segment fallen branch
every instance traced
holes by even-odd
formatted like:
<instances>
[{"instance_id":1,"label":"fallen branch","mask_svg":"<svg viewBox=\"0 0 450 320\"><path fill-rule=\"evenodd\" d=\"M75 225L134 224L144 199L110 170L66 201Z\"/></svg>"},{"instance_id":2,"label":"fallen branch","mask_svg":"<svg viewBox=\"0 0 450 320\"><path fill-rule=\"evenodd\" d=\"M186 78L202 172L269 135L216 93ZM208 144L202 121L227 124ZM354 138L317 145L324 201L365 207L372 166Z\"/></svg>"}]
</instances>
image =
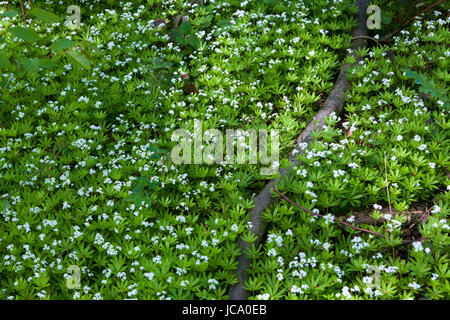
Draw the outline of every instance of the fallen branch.
<instances>
[{"instance_id":1,"label":"fallen branch","mask_svg":"<svg viewBox=\"0 0 450 320\"><path fill-rule=\"evenodd\" d=\"M272 190L279 195L286 201L309 214L308 216L314 215L320 218L324 218L324 216L318 213L316 213L301 206L296 203L290 199L274 187L273 186ZM363 228L357 227L341 220L336 218L332 221L336 221L342 225L345 226L352 228L352 229L364 232L382 237L386 239L390 238L387 236L374 231ZM423 237L416 240L410 239L402 239L402 244L405 244L417 241L423 241L429 239L427 238L423 238Z\"/></svg>"},{"instance_id":2,"label":"fallen branch","mask_svg":"<svg viewBox=\"0 0 450 320\"><path fill-rule=\"evenodd\" d=\"M368 39L372 40L378 44L379 44L378 40L372 37L368 36L355 36L357 37L352 37L351 40L358 39L363 39L361 38Z\"/></svg>"},{"instance_id":3,"label":"fallen branch","mask_svg":"<svg viewBox=\"0 0 450 320\"><path fill-rule=\"evenodd\" d=\"M314 140L313 135L313 130L321 130L325 124L325 118L330 116L333 113L337 114L341 113L344 107L345 99L345 93L350 85L346 75L351 65L345 63L342 67L333 89L319 111L300 135L297 139L294 147L289 156L289 160L292 168L299 165L297 155L303 152L301 147L304 143L308 144ZM257 196L253 198L254 207L251 209L250 216L252 227L251 231L256 238L254 245L258 245L261 241L265 233L267 223L262 217L262 212L268 208L275 200L271 191L278 181L291 173L288 168L282 168L278 171L279 177L270 181ZM251 262L245 252L250 248L250 244L239 237L238 244L241 250L241 254L238 258L238 265L235 272L238 280L237 284L230 288L229 295L230 300L244 300L248 299L249 293L244 289L245 283L249 278L248 270L251 266ZM351 35L357 39L352 40L350 55L354 56L357 63L362 59L354 52L359 48L367 46L367 40L358 37L367 36L366 17L366 11L369 0L356 0L356 3L359 8L359 12L357 13L358 25L353 28Z\"/></svg>"},{"instance_id":4,"label":"fallen branch","mask_svg":"<svg viewBox=\"0 0 450 320\"><path fill-rule=\"evenodd\" d=\"M415 15L402 25L402 27L398 28L391 33L386 36L382 41L385 42L389 39L395 35L400 31L406 26L413 21L416 17L421 15L422 14L426 11L440 4L443 0L440 0L436 2L425 8L417 14Z\"/></svg>"},{"instance_id":5,"label":"fallen branch","mask_svg":"<svg viewBox=\"0 0 450 320\"><path fill-rule=\"evenodd\" d=\"M318 213L316 213L301 206L296 203L279 191L274 187L273 186L272 190L279 195L286 201L300 209L312 215L322 218L324 218L324 216ZM386 236L377 232L370 230L354 226L337 218L333 220L343 225L359 231L365 232L385 238L387 238Z\"/></svg>"}]
</instances>

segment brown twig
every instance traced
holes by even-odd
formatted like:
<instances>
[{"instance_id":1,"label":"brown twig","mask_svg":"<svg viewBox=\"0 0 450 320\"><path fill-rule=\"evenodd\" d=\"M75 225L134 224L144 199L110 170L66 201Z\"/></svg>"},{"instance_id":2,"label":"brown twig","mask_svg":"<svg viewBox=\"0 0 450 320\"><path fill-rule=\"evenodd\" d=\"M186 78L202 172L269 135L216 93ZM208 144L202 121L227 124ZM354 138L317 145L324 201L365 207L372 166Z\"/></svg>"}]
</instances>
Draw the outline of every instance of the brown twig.
<instances>
[{"instance_id":1,"label":"brown twig","mask_svg":"<svg viewBox=\"0 0 450 320\"><path fill-rule=\"evenodd\" d=\"M416 224L417 226L417 223L421 222L421 223L425 222L428 216L431 211L431 208L430 208L424 212L423 213L418 219L418 220L413 223L408 229L412 229Z\"/></svg>"},{"instance_id":2,"label":"brown twig","mask_svg":"<svg viewBox=\"0 0 450 320\"><path fill-rule=\"evenodd\" d=\"M444 0L440 0L436 2L425 8L411 18L399 28L398 28L395 30L390 34L385 37L386 38L381 41L385 42L386 41L395 35L407 25L413 21L416 17L421 15L422 14L426 11L436 6L442 2Z\"/></svg>"},{"instance_id":3,"label":"brown twig","mask_svg":"<svg viewBox=\"0 0 450 320\"><path fill-rule=\"evenodd\" d=\"M274 187L273 186L272 190L279 195L286 201L290 203L300 209L310 214L310 215L314 215L321 218L324 218L324 216L318 213L316 213L301 206L289 199L289 198L279 191ZM354 226L338 219L333 220L336 221L343 225L359 231L365 232L385 238L386 238L386 236L377 232L362 228Z\"/></svg>"},{"instance_id":4,"label":"brown twig","mask_svg":"<svg viewBox=\"0 0 450 320\"><path fill-rule=\"evenodd\" d=\"M368 36L355 36L357 37L352 37L351 40L363 38L365 38L375 41L378 45L378 40L372 37Z\"/></svg>"},{"instance_id":5,"label":"brown twig","mask_svg":"<svg viewBox=\"0 0 450 320\"><path fill-rule=\"evenodd\" d=\"M26 17L25 8L23 2L23 0L20 0L20 5L21 9L24 22L26 22Z\"/></svg>"}]
</instances>

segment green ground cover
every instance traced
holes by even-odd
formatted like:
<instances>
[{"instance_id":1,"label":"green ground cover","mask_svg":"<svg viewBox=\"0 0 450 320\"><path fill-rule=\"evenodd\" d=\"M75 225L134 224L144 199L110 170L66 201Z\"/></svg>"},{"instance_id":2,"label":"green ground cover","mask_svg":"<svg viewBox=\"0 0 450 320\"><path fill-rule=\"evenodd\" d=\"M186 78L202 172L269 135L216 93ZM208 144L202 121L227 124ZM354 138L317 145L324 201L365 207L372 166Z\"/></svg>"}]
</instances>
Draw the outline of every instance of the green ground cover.
<instances>
[{"instance_id":1,"label":"green ground cover","mask_svg":"<svg viewBox=\"0 0 450 320\"><path fill-rule=\"evenodd\" d=\"M334 116L329 119L327 129L316 135L317 139L299 158L301 164L290 178L279 184L276 188L298 204L325 216L324 218L308 217L306 213L281 200L264 217L270 222L267 239L263 250L255 250L249 287L254 293L253 298L268 299L441 299L449 297L449 227L448 223L450 190L448 173L449 163L448 81L449 55L449 20L441 8L416 18L412 24L393 38L392 44L381 46L374 42L372 46L360 52L364 59L360 65L352 69L349 76L351 87L347 92L345 114L339 117ZM357 218L354 214L368 207L373 217L380 220L381 225L367 227L386 236L386 238L349 229L341 230L333 219L344 214L344 220L351 222ZM408 213L419 205L421 213ZM379 273L379 284L375 286L375 272ZM426 215L428 219L423 224L417 221ZM408 243L402 244L402 239L409 239Z\"/></svg>"},{"instance_id":2,"label":"green ground cover","mask_svg":"<svg viewBox=\"0 0 450 320\"><path fill-rule=\"evenodd\" d=\"M258 1L223 1L207 2L202 6L181 1L151 1L147 4L110 1L107 9L97 1L81 5L82 27L72 31L63 23L43 23L34 19L27 20L42 39L35 42L25 42L10 34L5 35L2 53L12 64L2 72L6 88L2 90L1 143L1 191L2 195L1 250L2 298L158 299L225 298L227 289L237 281L233 273L239 252L235 240L246 228L247 209L251 207L251 197L271 177L258 174L260 165L219 164L215 165L172 165L168 152L175 144L170 135L177 127L192 130L194 119L201 120L204 128L280 129L281 154L285 154L329 92L350 43L350 30L354 24L352 1L341 1L334 11L327 10L329 4L309 1L293 4L287 0L274 5ZM15 69L14 59L46 56L50 53L56 68L29 73L19 66ZM94 47L64 57L65 50L51 50L52 44L63 39L94 42ZM75 291L67 288L64 275L71 264L81 267L81 289ZM45 9L61 16L71 3L46 1ZM173 32L172 18L178 14L188 15L190 20ZM22 27L21 15L3 19L6 28L11 22ZM91 56L91 61L79 56L86 52ZM167 26L156 22L164 18Z\"/></svg>"},{"instance_id":3,"label":"green ground cover","mask_svg":"<svg viewBox=\"0 0 450 320\"><path fill-rule=\"evenodd\" d=\"M236 159L217 164L177 165L171 162L170 152L177 143L172 137L174 129L194 130L194 120L201 121L202 129L280 130L280 166L287 167L287 155L298 136L318 110L332 88L350 45L352 28L355 24L353 1L278 1L263 0L239 1L150 1L80 1L82 28L71 30L65 22L52 23L30 14L24 24L19 7L2 16L0 51L0 299L226 299L229 287L237 282L234 272L240 252L235 240L250 229L247 220L253 197L273 175L261 175L262 164L236 164ZM448 106L445 101L448 76L448 19L439 7L418 19L389 46L371 48L361 53L365 62L350 72L351 86L346 99L346 114L329 120L328 127L307 150L293 176L276 187L300 205L328 216L324 219L312 219L281 200L263 215L269 221L268 234L262 245L251 253L254 260L248 285L254 299L428 298L441 299L448 296L448 166ZM427 241L398 245L405 228L411 226L405 215L386 217L382 225L367 227L392 237L387 239L337 228L332 215L351 215L362 208L387 208L389 202L395 210L404 211L419 203L427 204L428 221L415 227ZM40 1L41 7L64 18L71 1ZM80 267L81 288L69 289L66 282L70 265ZM366 290L370 269L381 268L381 288ZM23 41L35 34L8 29L28 26L38 34L36 41ZM384 152L386 152L390 200L386 193Z\"/></svg>"}]
</instances>

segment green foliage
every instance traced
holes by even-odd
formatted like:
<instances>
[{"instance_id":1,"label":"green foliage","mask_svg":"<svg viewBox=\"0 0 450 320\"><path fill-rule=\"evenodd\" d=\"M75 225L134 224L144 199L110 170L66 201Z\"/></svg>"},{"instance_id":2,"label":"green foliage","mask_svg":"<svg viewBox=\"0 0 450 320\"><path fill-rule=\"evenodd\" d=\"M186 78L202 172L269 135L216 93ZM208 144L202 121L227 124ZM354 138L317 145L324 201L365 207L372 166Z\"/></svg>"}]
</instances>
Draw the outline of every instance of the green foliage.
<instances>
[{"instance_id":1,"label":"green foliage","mask_svg":"<svg viewBox=\"0 0 450 320\"><path fill-rule=\"evenodd\" d=\"M8 31L16 37L22 40L27 41L36 41L40 39L39 35L33 30L21 27L13 27L8 30Z\"/></svg>"},{"instance_id":2,"label":"green foliage","mask_svg":"<svg viewBox=\"0 0 450 320\"><path fill-rule=\"evenodd\" d=\"M10 10L12 11L8 11L6 12L0 13L0 15L6 17L13 18L13 17L18 15L18 12L14 10Z\"/></svg>"},{"instance_id":3,"label":"green foliage","mask_svg":"<svg viewBox=\"0 0 450 320\"><path fill-rule=\"evenodd\" d=\"M433 100L418 100L414 84L403 75L402 69L424 70L424 75L440 85L448 76L447 45L433 45L445 38L446 25L436 25L432 32L413 33L421 39L415 47L405 34L393 50L396 61L388 61L387 49L376 47L364 51L365 63L350 71L352 79L346 102L346 119L333 116L326 120L326 130L313 133L316 140L299 155L301 165L276 187L306 208L320 211L327 219L314 219L284 202L276 201L263 215L270 222L262 243L257 246L248 220L253 198L271 177L259 175L262 164L236 164L236 157L222 164L177 165L171 162L170 151L178 143L171 135L178 127L193 132L194 120L202 120L202 129L280 130L280 164L285 167L293 144L329 94L350 43L354 9L353 0L345 0L332 11L327 1L277 2L270 6L259 0L251 0L244 6L242 1L218 1L200 6L187 2L150 1L145 7L137 0L125 4L109 0L109 11L103 6L82 6L83 28L71 30L40 11L27 12L27 26L18 11L1 16L5 34L0 41L1 92L0 109L0 281L0 299L226 299L229 288L237 282L235 272L239 255L238 237L251 245L244 253L251 259L250 278L245 284L254 299L442 299L448 291L448 184L448 112ZM390 236L386 239L337 226L333 218L348 219L355 211L376 205L384 206L370 213L380 224L366 227ZM410 210L417 201L428 204L427 222L418 222L419 216L388 215L387 186L392 209ZM189 22L173 32L150 22L189 13ZM66 285L70 265L81 267L81 289L69 289ZM35 31L41 40L25 41L6 31L13 26ZM62 18L71 1L63 0L46 5L45 9ZM371 265L381 268L381 287L368 290ZM383 155L387 154L387 184ZM425 52L422 59L413 52ZM413 241L401 245L402 238ZM423 61L434 66L427 69Z\"/></svg>"},{"instance_id":4,"label":"green foliage","mask_svg":"<svg viewBox=\"0 0 450 320\"><path fill-rule=\"evenodd\" d=\"M72 61L78 64L82 67L88 69L90 68L90 62L88 58L83 54L78 51L72 49L67 52L67 56L68 55L70 61Z\"/></svg>"},{"instance_id":5,"label":"green foliage","mask_svg":"<svg viewBox=\"0 0 450 320\"><path fill-rule=\"evenodd\" d=\"M68 39L59 39L51 44L50 49L55 51L69 49L69 48L73 48L75 46L76 42Z\"/></svg>"},{"instance_id":6,"label":"green foliage","mask_svg":"<svg viewBox=\"0 0 450 320\"><path fill-rule=\"evenodd\" d=\"M28 73L35 73L38 71L39 67L39 59L37 58L27 58L20 60L20 62L21 64Z\"/></svg>"},{"instance_id":7,"label":"green foliage","mask_svg":"<svg viewBox=\"0 0 450 320\"><path fill-rule=\"evenodd\" d=\"M54 51L72 49L67 51L62 52L62 56L66 56L68 60L84 68L89 69L90 65L90 61L88 53L86 52L81 53L71 48L77 46L84 48L88 45L85 40L81 41L78 43L72 40L66 39L58 39L50 45L50 49ZM26 57L16 60L18 63L27 73L34 74L38 73L40 68L49 69L57 66L57 64L50 60L58 60L54 58L36 57ZM10 24L6 31L18 39L27 42L36 42L47 39L42 39L37 32L30 27L14 26ZM41 22L46 23L57 23L61 21L61 18L49 11L38 8L34 8L29 11L30 15L36 18ZM10 56L11 44L8 44L4 53L0 53L0 69L4 69L8 70L12 68L15 69L10 61ZM17 17L18 13L15 9L1 14L1 15L9 18ZM5 40L1 37L0 37L3 42Z\"/></svg>"},{"instance_id":8,"label":"green foliage","mask_svg":"<svg viewBox=\"0 0 450 320\"><path fill-rule=\"evenodd\" d=\"M432 79L428 79L425 75L415 72L406 68L402 70L404 70L409 78L414 79L416 84L420 85L419 91L424 92L422 93L430 94L437 99L442 102L443 102L446 107L450 107L450 101L448 97L442 89L438 87L436 83Z\"/></svg>"},{"instance_id":9,"label":"green foliage","mask_svg":"<svg viewBox=\"0 0 450 320\"><path fill-rule=\"evenodd\" d=\"M182 22L178 27L177 29L170 29L173 34L176 42L184 47L188 47L189 46L195 49L197 49L200 45L200 40L192 31L192 27L190 23L188 22Z\"/></svg>"},{"instance_id":10,"label":"green foliage","mask_svg":"<svg viewBox=\"0 0 450 320\"><path fill-rule=\"evenodd\" d=\"M33 9L29 11L29 14L39 19L40 21L48 23L56 23L60 22L61 18L54 14L48 11L38 8L33 8Z\"/></svg>"}]
</instances>

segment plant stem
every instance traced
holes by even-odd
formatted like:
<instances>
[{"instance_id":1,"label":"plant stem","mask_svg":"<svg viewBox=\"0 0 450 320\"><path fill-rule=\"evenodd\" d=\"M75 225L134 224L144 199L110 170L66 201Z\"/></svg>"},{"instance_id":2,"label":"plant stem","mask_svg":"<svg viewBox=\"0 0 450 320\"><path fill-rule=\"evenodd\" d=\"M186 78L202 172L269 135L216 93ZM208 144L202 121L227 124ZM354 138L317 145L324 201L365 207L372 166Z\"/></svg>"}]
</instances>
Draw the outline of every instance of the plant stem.
<instances>
[{"instance_id":1,"label":"plant stem","mask_svg":"<svg viewBox=\"0 0 450 320\"><path fill-rule=\"evenodd\" d=\"M286 201L290 203L300 209L312 215L323 218L324 216L318 213L316 213L301 206L291 200L282 193L279 191L274 187L273 186L272 190L279 195ZM357 227L345 222L338 219L334 219L341 224L356 230L368 233L379 236L385 238L386 238L386 236L377 232L362 228Z\"/></svg>"},{"instance_id":2,"label":"plant stem","mask_svg":"<svg viewBox=\"0 0 450 320\"><path fill-rule=\"evenodd\" d=\"M23 0L20 0L20 4L23 18L24 22L26 21L26 17L25 8L23 2Z\"/></svg>"},{"instance_id":3,"label":"plant stem","mask_svg":"<svg viewBox=\"0 0 450 320\"><path fill-rule=\"evenodd\" d=\"M388 201L389 207L389 211L392 216L392 211L390 202L390 198L388 182L387 173L386 156L386 152L384 152L384 161L385 171L386 185Z\"/></svg>"},{"instance_id":4,"label":"plant stem","mask_svg":"<svg viewBox=\"0 0 450 320\"><path fill-rule=\"evenodd\" d=\"M0 34L0 37L4 35L8 32L8 28L9 30L15 23L16 22L12 22L6 29L5 31Z\"/></svg>"},{"instance_id":5,"label":"plant stem","mask_svg":"<svg viewBox=\"0 0 450 320\"><path fill-rule=\"evenodd\" d=\"M403 28L410 23L418 16L419 16L426 11L436 6L442 2L444 0L440 0L436 2L427 7L411 18L399 28L398 28L392 32L393 33L387 35L382 41L385 42L399 32Z\"/></svg>"}]
</instances>

